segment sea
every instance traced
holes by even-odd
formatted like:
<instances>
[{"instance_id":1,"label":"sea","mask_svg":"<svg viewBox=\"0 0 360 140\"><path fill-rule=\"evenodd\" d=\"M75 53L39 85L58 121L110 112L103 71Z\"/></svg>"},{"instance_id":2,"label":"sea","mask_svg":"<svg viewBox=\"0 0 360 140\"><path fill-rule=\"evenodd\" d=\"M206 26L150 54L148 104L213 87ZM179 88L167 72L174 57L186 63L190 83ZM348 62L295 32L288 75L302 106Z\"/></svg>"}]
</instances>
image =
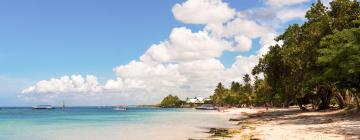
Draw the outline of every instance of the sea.
<instances>
[{"instance_id":1,"label":"sea","mask_svg":"<svg viewBox=\"0 0 360 140\"><path fill-rule=\"evenodd\" d=\"M233 125L227 121L229 116L220 114L216 111L207 111L197 110L189 108L185 109L163 108L148 108L130 107L124 111L117 111L110 107L68 107L64 109L58 108L51 110L34 110L29 107L3 107L0 111L0 140L176 140L199 139L208 138L211 134L208 134L209 128L216 127L229 127Z\"/></svg>"}]
</instances>

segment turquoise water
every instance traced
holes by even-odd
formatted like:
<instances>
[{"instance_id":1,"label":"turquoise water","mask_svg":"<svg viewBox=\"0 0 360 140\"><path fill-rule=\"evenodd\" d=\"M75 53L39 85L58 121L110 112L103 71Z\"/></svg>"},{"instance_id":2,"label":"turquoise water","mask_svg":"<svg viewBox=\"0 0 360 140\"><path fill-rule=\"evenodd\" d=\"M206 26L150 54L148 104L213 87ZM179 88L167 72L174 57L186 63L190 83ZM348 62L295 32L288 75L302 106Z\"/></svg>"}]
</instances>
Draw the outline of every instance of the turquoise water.
<instances>
[{"instance_id":1,"label":"turquoise water","mask_svg":"<svg viewBox=\"0 0 360 140\"><path fill-rule=\"evenodd\" d=\"M230 125L225 121L224 116L219 115L215 112L211 111L199 111L192 109L173 109L151 108L130 108L125 111L116 111L109 107L105 108L93 107L71 107L64 110L59 109L49 110L33 110L30 108L2 108L0 111L0 140L21 140L25 139L30 140L82 140L100 140L98 139L115 140L150 139L176 139L201 138L207 136L206 132L208 127L215 127L219 126Z\"/></svg>"}]
</instances>

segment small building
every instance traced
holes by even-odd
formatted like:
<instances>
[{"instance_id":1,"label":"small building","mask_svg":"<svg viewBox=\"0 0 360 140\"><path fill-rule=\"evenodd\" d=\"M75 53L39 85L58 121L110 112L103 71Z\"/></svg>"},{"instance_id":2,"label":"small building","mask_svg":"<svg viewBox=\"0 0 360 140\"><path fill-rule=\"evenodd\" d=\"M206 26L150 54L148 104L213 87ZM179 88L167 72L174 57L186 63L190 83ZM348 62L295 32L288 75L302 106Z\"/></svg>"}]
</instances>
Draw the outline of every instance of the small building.
<instances>
[{"instance_id":1,"label":"small building","mask_svg":"<svg viewBox=\"0 0 360 140\"><path fill-rule=\"evenodd\" d=\"M206 101L207 101L211 100L209 98L205 98L201 96L197 96L193 98L188 98L186 99L186 103L198 104L202 104Z\"/></svg>"}]
</instances>

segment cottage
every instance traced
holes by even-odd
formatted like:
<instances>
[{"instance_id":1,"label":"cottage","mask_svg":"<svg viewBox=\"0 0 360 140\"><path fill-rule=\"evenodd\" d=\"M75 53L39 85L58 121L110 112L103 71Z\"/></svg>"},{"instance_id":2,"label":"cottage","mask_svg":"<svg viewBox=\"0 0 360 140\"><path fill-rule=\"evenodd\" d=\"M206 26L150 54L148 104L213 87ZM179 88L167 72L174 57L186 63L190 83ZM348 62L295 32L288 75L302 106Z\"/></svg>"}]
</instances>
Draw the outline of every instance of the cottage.
<instances>
[{"instance_id":1,"label":"cottage","mask_svg":"<svg viewBox=\"0 0 360 140\"><path fill-rule=\"evenodd\" d=\"M210 100L210 99L199 96L192 98L188 98L186 99L186 103L201 104L205 102L206 101Z\"/></svg>"}]
</instances>

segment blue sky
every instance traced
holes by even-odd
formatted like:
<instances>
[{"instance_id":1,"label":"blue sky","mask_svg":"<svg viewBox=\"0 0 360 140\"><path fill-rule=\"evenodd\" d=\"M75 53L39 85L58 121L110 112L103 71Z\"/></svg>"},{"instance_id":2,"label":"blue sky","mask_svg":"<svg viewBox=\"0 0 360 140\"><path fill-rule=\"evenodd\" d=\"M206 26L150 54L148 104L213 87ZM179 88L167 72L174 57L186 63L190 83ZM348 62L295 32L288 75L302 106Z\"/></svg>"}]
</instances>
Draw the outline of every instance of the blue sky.
<instances>
[{"instance_id":1,"label":"blue sky","mask_svg":"<svg viewBox=\"0 0 360 140\"><path fill-rule=\"evenodd\" d=\"M1 0L0 5L0 81L0 106L5 105L27 105L32 103L22 101L17 97L21 90L41 80L60 77L64 75L78 74L83 75L96 75L101 84L116 77L112 70L117 66L127 64L133 60L139 60L139 57L145 53L152 44L157 44L168 39L173 28L185 26L194 32L201 31L207 25L201 24L189 24L175 19L171 10L175 4L186 2L183 0L121 0L56 0L52 1L46 0ZM251 51L239 52L224 51L220 59L223 65L228 68L235 62L236 56L241 55L246 56L255 55L260 47L259 38L253 40ZM224 0L229 6L237 11L266 7L265 0ZM298 19L282 24L280 28L274 28L276 32L280 32L290 23L300 23L304 21ZM308 7L308 2L297 7Z\"/></svg>"},{"instance_id":2,"label":"blue sky","mask_svg":"<svg viewBox=\"0 0 360 140\"><path fill-rule=\"evenodd\" d=\"M111 70L114 66L127 63L132 60L137 58L147 50L150 45L166 39L172 28L179 26L185 26L181 22L174 20L171 9L174 4L182 1L177 0L165 1L161 0L151 1L129 0L125 1L111 0L100 1L98 0L79 0L73 1L69 0L61 1L35 0L6 0L0 2L0 15L1 19L0 28L0 63L4 66L0 70L1 74L6 76L38 80L50 77L59 76L69 73L90 74L101 75L107 77L113 76ZM260 1L248 0L242 0L241 3L238 1L233 1L230 5L238 9L244 9L261 5ZM188 27L195 30L200 27L187 25Z\"/></svg>"}]
</instances>

